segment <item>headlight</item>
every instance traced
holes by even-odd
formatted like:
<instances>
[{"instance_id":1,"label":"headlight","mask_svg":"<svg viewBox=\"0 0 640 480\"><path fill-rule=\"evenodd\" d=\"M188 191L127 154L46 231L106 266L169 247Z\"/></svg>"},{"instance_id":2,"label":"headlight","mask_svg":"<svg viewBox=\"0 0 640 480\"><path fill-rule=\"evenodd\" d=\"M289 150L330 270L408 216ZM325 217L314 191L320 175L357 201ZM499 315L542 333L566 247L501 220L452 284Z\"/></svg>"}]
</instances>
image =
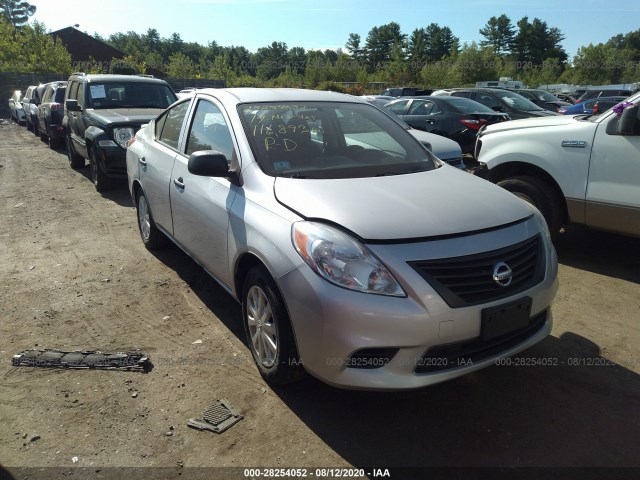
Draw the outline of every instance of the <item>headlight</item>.
<instances>
[{"instance_id":1,"label":"headlight","mask_svg":"<svg viewBox=\"0 0 640 480\"><path fill-rule=\"evenodd\" d=\"M114 128L113 131L114 140L118 145L124 149L127 149L127 144L130 139L134 137L134 130L129 127L124 127L120 128Z\"/></svg>"},{"instance_id":2,"label":"headlight","mask_svg":"<svg viewBox=\"0 0 640 480\"><path fill-rule=\"evenodd\" d=\"M292 227L292 240L296 250L310 267L318 274L333 284L352 290L368 293L393 296L405 296L405 293L392 275L382 263L374 257L365 246L341 231L323 224L311 222L295 222Z\"/></svg>"}]
</instances>

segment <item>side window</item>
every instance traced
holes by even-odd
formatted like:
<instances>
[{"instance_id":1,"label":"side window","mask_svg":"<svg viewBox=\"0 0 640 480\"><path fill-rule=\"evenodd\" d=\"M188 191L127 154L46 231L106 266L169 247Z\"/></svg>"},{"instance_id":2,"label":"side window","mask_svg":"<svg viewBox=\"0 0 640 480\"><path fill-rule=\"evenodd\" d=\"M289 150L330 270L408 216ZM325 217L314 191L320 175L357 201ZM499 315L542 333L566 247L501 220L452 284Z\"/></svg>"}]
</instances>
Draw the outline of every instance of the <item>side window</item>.
<instances>
[{"instance_id":1,"label":"side window","mask_svg":"<svg viewBox=\"0 0 640 480\"><path fill-rule=\"evenodd\" d=\"M409 111L409 115L430 115L433 106L432 102L428 102L419 100L414 100Z\"/></svg>"},{"instance_id":2,"label":"side window","mask_svg":"<svg viewBox=\"0 0 640 480\"><path fill-rule=\"evenodd\" d=\"M77 99L78 82L71 82L68 93L67 99Z\"/></svg>"},{"instance_id":3,"label":"side window","mask_svg":"<svg viewBox=\"0 0 640 480\"><path fill-rule=\"evenodd\" d=\"M492 96L484 93L477 93L476 96L475 100L478 102L483 104L490 108L501 106L501 103L496 99Z\"/></svg>"},{"instance_id":4,"label":"side window","mask_svg":"<svg viewBox=\"0 0 640 480\"><path fill-rule=\"evenodd\" d=\"M156 124L156 138L162 143L174 149L178 149L178 143L181 129L190 101L185 101L168 110Z\"/></svg>"},{"instance_id":5,"label":"side window","mask_svg":"<svg viewBox=\"0 0 640 480\"><path fill-rule=\"evenodd\" d=\"M456 91L452 92L451 96L454 96L466 98L471 98L471 93L467 91Z\"/></svg>"},{"instance_id":6,"label":"side window","mask_svg":"<svg viewBox=\"0 0 640 480\"><path fill-rule=\"evenodd\" d=\"M229 129L219 108L211 102L203 100L199 100L193 117L186 148L186 155L189 155L196 151L207 150L214 150L224 154L230 164L233 154L233 144Z\"/></svg>"},{"instance_id":7,"label":"side window","mask_svg":"<svg viewBox=\"0 0 640 480\"><path fill-rule=\"evenodd\" d=\"M79 106L84 107L84 102L85 104L84 97L85 97L84 92L86 84L87 83L81 82L78 86L77 98L78 104Z\"/></svg>"},{"instance_id":8,"label":"side window","mask_svg":"<svg viewBox=\"0 0 640 480\"><path fill-rule=\"evenodd\" d=\"M43 95L42 99L42 103L47 103L51 102L53 88L49 86L50 87L47 87Z\"/></svg>"},{"instance_id":9,"label":"side window","mask_svg":"<svg viewBox=\"0 0 640 480\"><path fill-rule=\"evenodd\" d=\"M401 101L395 102L391 105L388 105L386 108L397 114L403 114L409 101L410 100L405 100L407 101Z\"/></svg>"}]
</instances>

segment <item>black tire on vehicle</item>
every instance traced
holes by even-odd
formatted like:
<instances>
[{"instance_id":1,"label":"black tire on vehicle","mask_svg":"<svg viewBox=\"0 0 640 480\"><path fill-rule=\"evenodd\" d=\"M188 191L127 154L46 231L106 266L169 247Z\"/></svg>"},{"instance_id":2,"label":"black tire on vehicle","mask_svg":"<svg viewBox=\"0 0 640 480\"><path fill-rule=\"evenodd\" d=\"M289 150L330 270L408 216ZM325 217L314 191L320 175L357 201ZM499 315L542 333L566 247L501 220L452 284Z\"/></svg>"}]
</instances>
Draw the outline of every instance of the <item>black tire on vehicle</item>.
<instances>
[{"instance_id":1,"label":"black tire on vehicle","mask_svg":"<svg viewBox=\"0 0 640 480\"><path fill-rule=\"evenodd\" d=\"M47 136L46 132L40 132L40 134L39 135L42 142L48 143L48 134Z\"/></svg>"},{"instance_id":2,"label":"black tire on vehicle","mask_svg":"<svg viewBox=\"0 0 640 480\"><path fill-rule=\"evenodd\" d=\"M150 250L157 250L167 245L167 238L157 227L155 223L145 195L140 188L136 194L136 206L140 236L146 248Z\"/></svg>"},{"instance_id":3,"label":"black tire on vehicle","mask_svg":"<svg viewBox=\"0 0 640 480\"><path fill-rule=\"evenodd\" d=\"M59 143L59 141L58 139L54 139L52 135L48 135L47 141L48 145L48 146L51 150L55 150L57 147Z\"/></svg>"},{"instance_id":4,"label":"black tire on vehicle","mask_svg":"<svg viewBox=\"0 0 640 480\"><path fill-rule=\"evenodd\" d=\"M37 122L36 121L33 125L32 131L35 136L39 136L40 134L39 130L39 126Z\"/></svg>"},{"instance_id":5,"label":"black tire on vehicle","mask_svg":"<svg viewBox=\"0 0 640 480\"><path fill-rule=\"evenodd\" d=\"M251 269L248 273L245 280L242 293L242 304L243 322L248 344L255 362L261 375L267 382L278 385L282 385L294 382L302 378L305 372L299 357L289 316L282 297L274 280L264 266L260 265Z\"/></svg>"},{"instance_id":6,"label":"black tire on vehicle","mask_svg":"<svg viewBox=\"0 0 640 480\"><path fill-rule=\"evenodd\" d=\"M538 208L543 215L546 221L552 236L556 238L559 233L562 226L562 217L560 203L558 196L550 185L545 181L533 176L525 175L509 178L498 182L498 185Z\"/></svg>"},{"instance_id":7,"label":"black tire on vehicle","mask_svg":"<svg viewBox=\"0 0 640 480\"><path fill-rule=\"evenodd\" d=\"M74 147L69 135L66 135L65 138L68 160L71 168L76 169L84 168L85 164L85 159L75 151Z\"/></svg>"},{"instance_id":8,"label":"black tire on vehicle","mask_svg":"<svg viewBox=\"0 0 640 480\"><path fill-rule=\"evenodd\" d=\"M33 125L29 122L25 120L27 130L29 131L33 131Z\"/></svg>"},{"instance_id":9,"label":"black tire on vehicle","mask_svg":"<svg viewBox=\"0 0 640 480\"><path fill-rule=\"evenodd\" d=\"M96 157L95 152L92 148L88 148L90 171L91 175L91 179L95 187L97 192L104 192L110 190L113 186L112 182L106 175L99 166Z\"/></svg>"}]
</instances>

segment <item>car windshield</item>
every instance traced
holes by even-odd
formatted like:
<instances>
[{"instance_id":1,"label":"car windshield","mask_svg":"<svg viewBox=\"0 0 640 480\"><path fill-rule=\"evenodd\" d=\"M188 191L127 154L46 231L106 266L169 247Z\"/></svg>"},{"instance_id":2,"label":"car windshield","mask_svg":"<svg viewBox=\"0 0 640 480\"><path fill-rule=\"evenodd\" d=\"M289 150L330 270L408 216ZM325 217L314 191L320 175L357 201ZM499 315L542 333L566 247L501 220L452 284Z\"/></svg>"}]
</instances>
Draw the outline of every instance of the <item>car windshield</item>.
<instances>
[{"instance_id":1,"label":"car windshield","mask_svg":"<svg viewBox=\"0 0 640 480\"><path fill-rule=\"evenodd\" d=\"M526 99L520 95L512 92L506 91L502 91L498 94L500 98L512 108L519 110L528 111L539 111L543 109L532 102Z\"/></svg>"},{"instance_id":2,"label":"car windshield","mask_svg":"<svg viewBox=\"0 0 640 480\"><path fill-rule=\"evenodd\" d=\"M495 114L496 112L487 106L473 100L465 98L452 96L445 99L441 100L452 109L456 112L461 113L479 113L477 112Z\"/></svg>"},{"instance_id":3,"label":"car windshield","mask_svg":"<svg viewBox=\"0 0 640 480\"><path fill-rule=\"evenodd\" d=\"M430 170L438 165L433 155L416 140L397 122L376 108L368 104L321 102L282 102L278 103L256 103L239 105L239 113L256 159L261 168L267 175L300 178L350 178L405 174Z\"/></svg>"},{"instance_id":4,"label":"car windshield","mask_svg":"<svg viewBox=\"0 0 640 480\"><path fill-rule=\"evenodd\" d=\"M155 108L162 109L166 108L178 99L168 85L153 83L133 82L129 83L117 82L110 82L108 83L91 83L89 87L90 101L91 107L95 109L116 108Z\"/></svg>"}]
</instances>

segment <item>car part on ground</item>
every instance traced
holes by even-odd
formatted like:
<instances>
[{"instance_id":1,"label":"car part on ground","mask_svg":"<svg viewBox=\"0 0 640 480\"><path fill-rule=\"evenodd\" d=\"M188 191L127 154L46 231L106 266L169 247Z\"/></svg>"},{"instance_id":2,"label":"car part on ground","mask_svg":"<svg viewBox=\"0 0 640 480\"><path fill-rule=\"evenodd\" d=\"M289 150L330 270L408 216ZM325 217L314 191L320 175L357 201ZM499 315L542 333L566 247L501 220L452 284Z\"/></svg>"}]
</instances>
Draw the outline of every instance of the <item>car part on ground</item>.
<instances>
[{"instance_id":1,"label":"car part on ground","mask_svg":"<svg viewBox=\"0 0 640 480\"><path fill-rule=\"evenodd\" d=\"M150 359L147 355L137 352L130 352L104 353L100 351L64 351L53 349L31 349L20 352L12 357L12 366L27 366L53 368L88 369L119 369L149 372L152 366Z\"/></svg>"}]
</instances>

